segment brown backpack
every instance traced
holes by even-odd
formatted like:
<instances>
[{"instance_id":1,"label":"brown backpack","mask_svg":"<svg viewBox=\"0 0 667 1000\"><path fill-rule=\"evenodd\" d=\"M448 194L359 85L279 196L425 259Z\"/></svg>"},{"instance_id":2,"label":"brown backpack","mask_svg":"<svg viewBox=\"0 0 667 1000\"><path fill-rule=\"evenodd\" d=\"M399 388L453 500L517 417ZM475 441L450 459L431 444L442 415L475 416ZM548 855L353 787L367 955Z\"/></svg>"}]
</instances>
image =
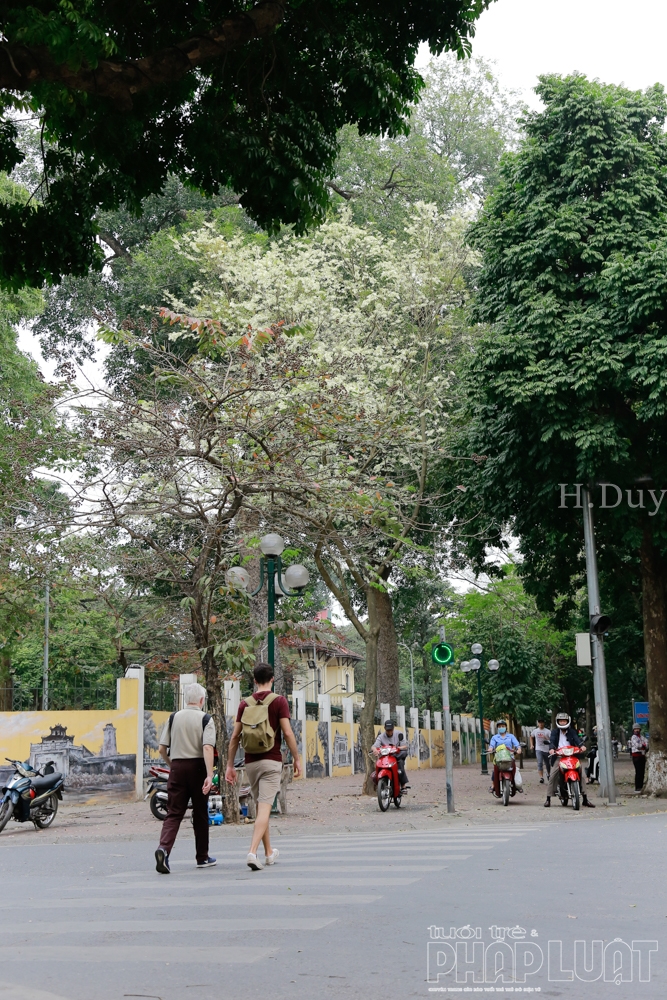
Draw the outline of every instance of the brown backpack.
<instances>
[{"instance_id":1,"label":"brown backpack","mask_svg":"<svg viewBox=\"0 0 667 1000\"><path fill-rule=\"evenodd\" d=\"M245 752L253 754L266 753L273 748L276 734L269 721L268 707L279 696L271 692L267 697L260 701L256 699L254 695L248 698L241 719L242 730L241 737L241 744Z\"/></svg>"}]
</instances>

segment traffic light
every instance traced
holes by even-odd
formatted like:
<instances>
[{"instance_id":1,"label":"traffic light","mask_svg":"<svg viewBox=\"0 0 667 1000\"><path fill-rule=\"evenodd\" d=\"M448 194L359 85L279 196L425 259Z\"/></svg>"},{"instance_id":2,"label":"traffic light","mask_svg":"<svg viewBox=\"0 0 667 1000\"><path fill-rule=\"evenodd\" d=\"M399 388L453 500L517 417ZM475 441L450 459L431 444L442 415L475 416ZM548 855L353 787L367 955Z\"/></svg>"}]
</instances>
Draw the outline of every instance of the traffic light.
<instances>
[{"instance_id":1,"label":"traffic light","mask_svg":"<svg viewBox=\"0 0 667 1000\"><path fill-rule=\"evenodd\" d=\"M454 650L452 646L445 642L440 642L432 648L432 658L433 662L442 665L447 665L453 662L454 656Z\"/></svg>"},{"instance_id":2,"label":"traffic light","mask_svg":"<svg viewBox=\"0 0 667 1000\"><path fill-rule=\"evenodd\" d=\"M611 620L609 616L602 614L597 614L590 617L590 633L595 635L602 636L611 628Z\"/></svg>"}]
</instances>

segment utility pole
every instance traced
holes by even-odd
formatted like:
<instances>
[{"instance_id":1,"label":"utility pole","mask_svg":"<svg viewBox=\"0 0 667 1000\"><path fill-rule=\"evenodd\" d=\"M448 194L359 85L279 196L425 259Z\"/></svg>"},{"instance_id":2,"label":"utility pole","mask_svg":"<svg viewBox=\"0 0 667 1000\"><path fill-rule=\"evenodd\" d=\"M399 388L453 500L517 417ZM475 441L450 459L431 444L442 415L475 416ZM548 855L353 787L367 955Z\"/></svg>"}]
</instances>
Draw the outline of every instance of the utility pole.
<instances>
[{"instance_id":1,"label":"utility pole","mask_svg":"<svg viewBox=\"0 0 667 1000\"><path fill-rule=\"evenodd\" d=\"M453 753L452 730L449 696L448 665L444 662L441 666L443 713L444 731L445 755L447 813L455 813L453 781ZM445 628L441 625L440 632L441 643L445 643Z\"/></svg>"},{"instance_id":2,"label":"utility pole","mask_svg":"<svg viewBox=\"0 0 667 1000\"><path fill-rule=\"evenodd\" d=\"M604 619L601 613L593 518L589 489L585 486L582 491L583 501L583 517L590 627L590 635L593 670L595 706L600 767L600 794L607 797L609 804L616 805L616 793L611 738L607 680L603 645Z\"/></svg>"},{"instance_id":3,"label":"utility pole","mask_svg":"<svg viewBox=\"0 0 667 1000\"><path fill-rule=\"evenodd\" d=\"M43 674L43 687L42 708L44 711L48 710L49 704L49 615L50 589L49 580L47 579L45 587L45 604L44 627L44 651Z\"/></svg>"}]
</instances>

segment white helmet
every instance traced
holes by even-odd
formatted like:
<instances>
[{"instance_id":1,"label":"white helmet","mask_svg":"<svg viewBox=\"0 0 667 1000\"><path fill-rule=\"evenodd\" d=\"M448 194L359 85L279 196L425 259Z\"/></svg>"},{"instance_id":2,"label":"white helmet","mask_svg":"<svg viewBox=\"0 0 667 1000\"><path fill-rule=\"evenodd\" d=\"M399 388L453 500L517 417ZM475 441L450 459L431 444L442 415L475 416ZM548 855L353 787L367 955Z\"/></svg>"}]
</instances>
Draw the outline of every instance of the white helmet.
<instances>
[{"instance_id":1,"label":"white helmet","mask_svg":"<svg viewBox=\"0 0 667 1000\"><path fill-rule=\"evenodd\" d=\"M571 723L571 719L569 715L565 712L559 712L556 716L556 725L559 729L566 730L570 727Z\"/></svg>"}]
</instances>

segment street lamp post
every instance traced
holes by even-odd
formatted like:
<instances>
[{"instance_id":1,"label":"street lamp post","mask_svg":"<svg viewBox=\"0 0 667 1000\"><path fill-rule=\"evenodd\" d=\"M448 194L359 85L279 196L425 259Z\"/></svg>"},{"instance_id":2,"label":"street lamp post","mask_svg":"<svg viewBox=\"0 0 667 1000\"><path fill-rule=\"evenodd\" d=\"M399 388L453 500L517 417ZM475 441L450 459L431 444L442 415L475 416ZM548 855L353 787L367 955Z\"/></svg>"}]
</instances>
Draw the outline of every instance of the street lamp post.
<instances>
[{"instance_id":1,"label":"street lamp post","mask_svg":"<svg viewBox=\"0 0 667 1000\"><path fill-rule=\"evenodd\" d=\"M261 592L266 576L268 611L267 619L268 625L267 658L271 667L275 666L275 640L272 626L275 621L275 599L284 596L298 596L308 584L310 577L307 568L300 564L292 564L283 571L281 556L285 546L284 539L278 534L273 532L264 536L260 541L260 548L263 554L260 560L260 578L258 587L253 591L248 591L250 597L255 596ZM226 574L227 582L240 589L247 590L250 580L249 573L243 567L232 567Z\"/></svg>"},{"instance_id":2,"label":"street lamp post","mask_svg":"<svg viewBox=\"0 0 667 1000\"><path fill-rule=\"evenodd\" d=\"M484 731L483 699L481 677L482 660L483 648L480 643L473 643L471 647L471 651L474 655L470 661L465 661L461 663L461 667L462 671L467 672L474 671L477 675L478 699L480 721L481 751L481 775L488 775L487 755L486 751ZM489 670L494 671L499 668L499 661L495 659L491 659L486 663Z\"/></svg>"},{"instance_id":3,"label":"street lamp post","mask_svg":"<svg viewBox=\"0 0 667 1000\"><path fill-rule=\"evenodd\" d=\"M411 681L411 707L414 708L415 706L414 681L414 675L413 660L412 649L404 642L397 643L402 646L408 650L410 657Z\"/></svg>"}]
</instances>

